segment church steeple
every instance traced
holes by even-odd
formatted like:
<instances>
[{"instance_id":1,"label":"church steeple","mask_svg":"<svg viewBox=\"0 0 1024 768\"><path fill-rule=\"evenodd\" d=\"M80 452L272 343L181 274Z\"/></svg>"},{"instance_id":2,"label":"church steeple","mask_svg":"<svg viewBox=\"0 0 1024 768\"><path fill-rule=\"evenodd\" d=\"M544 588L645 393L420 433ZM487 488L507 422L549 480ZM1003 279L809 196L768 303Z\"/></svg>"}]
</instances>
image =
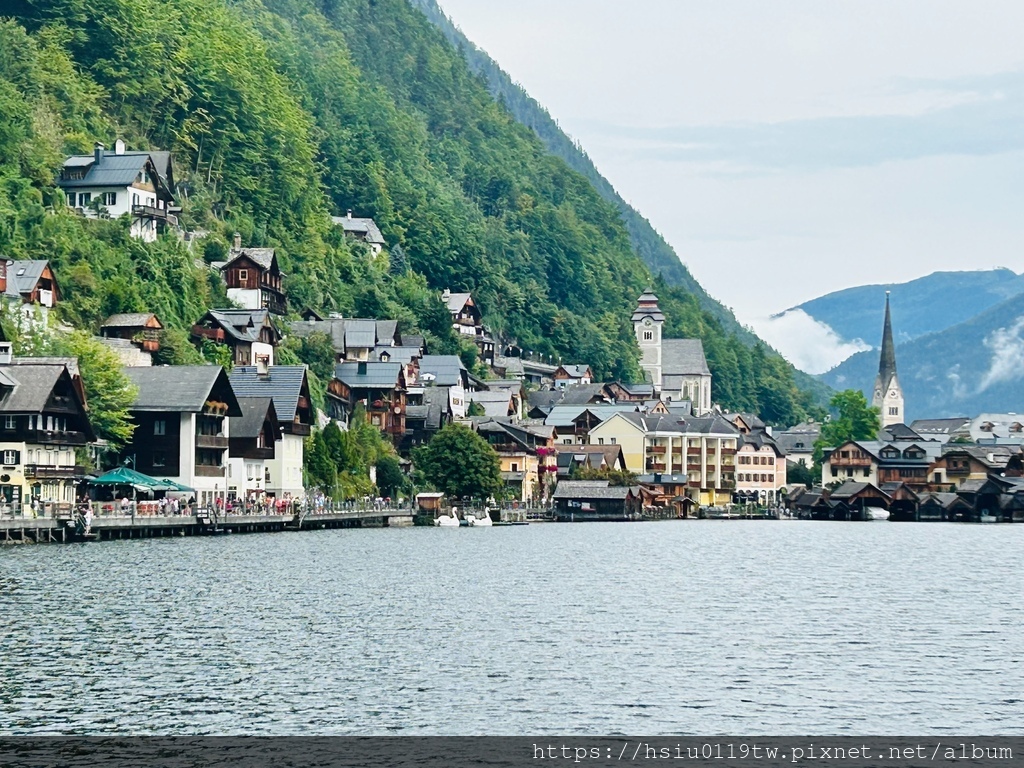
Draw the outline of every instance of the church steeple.
<instances>
[{"instance_id":1,"label":"church steeple","mask_svg":"<svg viewBox=\"0 0 1024 768\"><path fill-rule=\"evenodd\" d=\"M637 307L632 316L636 339L641 352L641 367L649 377L656 390L660 391L662 383L662 330L665 318L658 304L658 297L653 293L653 289L649 288L639 297Z\"/></svg>"},{"instance_id":2,"label":"church steeple","mask_svg":"<svg viewBox=\"0 0 1024 768\"><path fill-rule=\"evenodd\" d=\"M896 361L892 330L890 307L890 292L886 290L886 298L884 324L879 369L879 376L883 382L889 382L896 374Z\"/></svg>"},{"instance_id":3,"label":"church steeple","mask_svg":"<svg viewBox=\"0 0 1024 768\"><path fill-rule=\"evenodd\" d=\"M885 315L878 375L875 382L872 404L879 409L882 428L904 422L904 399L897 375L895 349L893 338L890 304L890 292L886 291Z\"/></svg>"}]
</instances>

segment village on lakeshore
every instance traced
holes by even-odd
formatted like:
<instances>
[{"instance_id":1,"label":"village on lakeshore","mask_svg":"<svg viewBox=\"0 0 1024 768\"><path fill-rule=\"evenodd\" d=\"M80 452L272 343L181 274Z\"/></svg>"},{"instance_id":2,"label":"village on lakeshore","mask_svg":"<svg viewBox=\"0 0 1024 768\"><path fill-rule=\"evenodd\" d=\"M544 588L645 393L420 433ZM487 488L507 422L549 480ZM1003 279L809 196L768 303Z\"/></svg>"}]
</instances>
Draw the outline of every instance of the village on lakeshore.
<instances>
[{"instance_id":1,"label":"village on lakeshore","mask_svg":"<svg viewBox=\"0 0 1024 768\"><path fill-rule=\"evenodd\" d=\"M121 446L97 439L80 359L16 353L16 338L0 338L0 452L0 541L53 540L137 531L264 530L382 520L392 525L448 519L478 524L566 521L736 518L988 522L1024 522L1024 415L988 413L906 422L887 295L880 356L867 427L827 444L845 418L846 398L828 418L796 424L766 424L759 415L720 409L702 339L665 338L666 317L652 288L638 297L631 317L644 381L597 381L586 359L562 360L533 353L489 327L473 293L453 286L435 292L456 333L474 349L472 356L433 353L422 334L389 317L346 317L314 307L291 307L275 248L250 246L236 233L223 261L196 262L222 282L229 302L195 318L188 339L220 364L154 365L166 330L155 312L113 313L98 329L97 341L118 359L135 395L129 410L134 430ZM131 237L149 243L164 235L193 239L178 223L173 159L168 152L129 150L119 139L110 151L98 143L93 154L67 157L57 183L71 208L85 218L123 219ZM42 257L36 260L0 260L4 320L18 340L73 331L60 317L61 275ZM396 473L370 466L366 492L354 498L314 480L326 435L371 429ZM420 463L449 464L448 474L462 470L462 454L439 454L442 434L453 435L494 463L495 482L473 499L458 498ZM318 384L307 363L280 362L281 346L288 339L330 346L331 376ZM330 221L374 259L390 248L374 220L346 213Z\"/></svg>"}]
</instances>

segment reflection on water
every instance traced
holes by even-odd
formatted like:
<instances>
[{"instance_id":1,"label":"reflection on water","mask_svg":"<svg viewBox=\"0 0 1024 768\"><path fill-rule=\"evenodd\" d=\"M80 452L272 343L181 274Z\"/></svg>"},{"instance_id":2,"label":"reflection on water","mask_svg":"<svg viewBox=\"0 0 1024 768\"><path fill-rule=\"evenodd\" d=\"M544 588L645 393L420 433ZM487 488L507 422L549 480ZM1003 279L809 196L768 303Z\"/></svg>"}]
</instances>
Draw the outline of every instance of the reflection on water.
<instances>
[{"instance_id":1,"label":"reflection on water","mask_svg":"<svg viewBox=\"0 0 1024 768\"><path fill-rule=\"evenodd\" d=\"M552 525L487 529L374 529L0 549L0 613L3 625L0 695L0 732L259 734L818 733L1024 732L1024 669L1021 662L1024 526L859 523L670 521L665 523Z\"/></svg>"}]
</instances>

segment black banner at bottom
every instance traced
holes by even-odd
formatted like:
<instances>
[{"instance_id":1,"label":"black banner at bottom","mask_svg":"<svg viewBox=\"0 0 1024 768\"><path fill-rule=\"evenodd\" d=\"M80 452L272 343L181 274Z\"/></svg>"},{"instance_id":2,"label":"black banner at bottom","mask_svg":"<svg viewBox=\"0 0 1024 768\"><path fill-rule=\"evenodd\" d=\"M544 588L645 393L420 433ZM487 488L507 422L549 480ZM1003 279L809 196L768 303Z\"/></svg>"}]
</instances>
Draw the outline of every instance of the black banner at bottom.
<instances>
[{"instance_id":1,"label":"black banner at bottom","mask_svg":"<svg viewBox=\"0 0 1024 768\"><path fill-rule=\"evenodd\" d=\"M0 737L0 768L286 768L372 768L376 766L422 768L458 766L554 768L609 768L613 766L750 768L793 767L836 768L942 766L1024 768L1024 737L947 736L907 737L734 737L730 736L688 737L292 737Z\"/></svg>"}]
</instances>

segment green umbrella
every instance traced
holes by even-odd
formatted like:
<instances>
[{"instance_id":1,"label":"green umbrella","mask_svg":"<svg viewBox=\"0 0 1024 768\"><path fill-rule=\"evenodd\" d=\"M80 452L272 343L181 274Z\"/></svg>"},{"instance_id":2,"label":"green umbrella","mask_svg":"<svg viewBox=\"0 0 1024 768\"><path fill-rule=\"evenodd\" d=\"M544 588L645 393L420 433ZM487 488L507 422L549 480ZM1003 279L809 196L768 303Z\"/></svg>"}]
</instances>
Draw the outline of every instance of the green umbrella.
<instances>
[{"instance_id":1,"label":"green umbrella","mask_svg":"<svg viewBox=\"0 0 1024 768\"><path fill-rule=\"evenodd\" d=\"M164 478L159 481L167 486L159 489L174 492L195 493L195 489L176 482L166 478Z\"/></svg>"},{"instance_id":2,"label":"green umbrella","mask_svg":"<svg viewBox=\"0 0 1024 768\"><path fill-rule=\"evenodd\" d=\"M90 485L109 486L130 486L139 490L147 491L176 490L168 487L168 481L163 481L122 466L108 472L89 481Z\"/></svg>"}]
</instances>

